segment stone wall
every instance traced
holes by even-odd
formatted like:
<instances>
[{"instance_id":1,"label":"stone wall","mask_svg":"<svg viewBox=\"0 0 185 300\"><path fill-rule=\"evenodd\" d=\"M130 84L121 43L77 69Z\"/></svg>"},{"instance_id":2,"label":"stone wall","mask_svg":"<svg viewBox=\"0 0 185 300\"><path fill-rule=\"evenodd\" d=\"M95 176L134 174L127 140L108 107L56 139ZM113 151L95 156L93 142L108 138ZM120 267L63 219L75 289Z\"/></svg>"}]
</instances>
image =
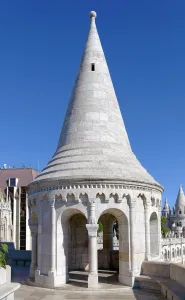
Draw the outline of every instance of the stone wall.
<instances>
[{"instance_id":1,"label":"stone wall","mask_svg":"<svg viewBox=\"0 0 185 300\"><path fill-rule=\"evenodd\" d=\"M20 284L16 283L11 283L11 267L7 265L6 268L6 269L0 267L0 300L14 300L14 293L20 286Z\"/></svg>"},{"instance_id":2,"label":"stone wall","mask_svg":"<svg viewBox=\"0 0 185 300\"><path fill-rule=\"evenodd\" d=\"M181 265L173 264L173 262L170 266L170 278L176 281L180 284L184 286L185 288L185 266Z\"/></svg>"},{"instance_id":3,"label":"stone wall","mask_svg":"<svg viewBox=\"0 0 185 300\"><path fill-rule=\"evenodd\" d=\"M162 258L165 260L163 261L179 262L184 263L185 261L185 238L181 238L165 238L161 240L162 250Z\"/></svg>"},{"instance_id":4,"label":"stone wall","mask_svg":"<svg viewBox=\"0 0 185 300\"><path fill-rule=\"evenodd\" d=\"M98 269L106 269L115 270L119 270L119 250L106 250L100 249L102 250L98 250Z\"/></svg>"}]
</instances>

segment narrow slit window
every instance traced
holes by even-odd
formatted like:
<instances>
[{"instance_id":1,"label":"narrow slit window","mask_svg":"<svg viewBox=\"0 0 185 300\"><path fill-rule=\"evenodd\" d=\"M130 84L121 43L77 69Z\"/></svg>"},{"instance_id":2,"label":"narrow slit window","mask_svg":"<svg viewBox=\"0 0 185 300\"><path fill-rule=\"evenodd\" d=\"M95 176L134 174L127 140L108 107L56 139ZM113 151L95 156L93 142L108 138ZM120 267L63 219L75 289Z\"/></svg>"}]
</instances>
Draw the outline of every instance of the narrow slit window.
<instances>
[{"instance_id":1,"label":"narrow slit window","mask_svg":"<svg viewBox=\"0 0 185 300\"><path fill-rule=\"evenodd\" d=\"M92 63L91 66L91 71L95 71L95 63Z\"/></svg>"}]
</instances>

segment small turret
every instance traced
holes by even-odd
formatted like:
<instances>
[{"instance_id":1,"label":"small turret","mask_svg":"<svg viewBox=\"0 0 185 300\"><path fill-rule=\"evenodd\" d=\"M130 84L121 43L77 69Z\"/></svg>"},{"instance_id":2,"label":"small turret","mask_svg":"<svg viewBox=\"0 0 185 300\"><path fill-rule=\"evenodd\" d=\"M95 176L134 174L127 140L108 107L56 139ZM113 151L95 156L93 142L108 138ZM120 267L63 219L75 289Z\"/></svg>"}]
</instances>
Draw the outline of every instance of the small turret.
<instances>
[{"instance_id":1,"label":"small turret","mask_svg":"<svg viewBox=\"0 0 185 300\"><path fill-rule=\"evenodd\" d=\"M165 216L167 219L169 217L170 211L169 205L166 197L165 201L164 206L162 210L162 216Z\"/></svg>"},{"instance_id":2,"label":"small turret","mask_svg":"<svg viewBox=\"0 0 185 300\"><path fill-rule=\"evenodd\" d=\"M183 190L181 184L180 186L177 197L175 207L175 213L178 215L180 215L184 213L185 203L185 198Z\"/></svg>"}]
</instances>

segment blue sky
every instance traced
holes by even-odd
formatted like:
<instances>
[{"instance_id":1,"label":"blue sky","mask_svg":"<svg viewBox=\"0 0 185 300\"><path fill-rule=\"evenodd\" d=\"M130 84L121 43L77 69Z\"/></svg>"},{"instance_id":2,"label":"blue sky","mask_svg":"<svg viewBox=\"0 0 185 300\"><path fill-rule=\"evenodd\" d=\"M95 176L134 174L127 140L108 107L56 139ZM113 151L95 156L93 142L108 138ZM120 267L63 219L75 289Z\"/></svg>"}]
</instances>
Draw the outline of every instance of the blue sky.
<instances>
[{"instance_id":1,"label":"blue sky","mask_svg":"<svg viewBox=\"0 0 185 300\"><path fill-rule=\"evenodd\" d=\"M0 0L0 97L1 121L0 166L4 163L13 166L19 166L23 163L36 168L38 159L41 169L45 166L55 150L70 95L78 68L89 26L89 11L94 9L97 13L97 26L114 84L122 113L133 150L140 161L144 166L165 188L164 197L168 197L170 204L175 201L180 183L185 186L185 46L185 0L160 0L94 1L26 0Z\"/></svg>"}]
</instances>

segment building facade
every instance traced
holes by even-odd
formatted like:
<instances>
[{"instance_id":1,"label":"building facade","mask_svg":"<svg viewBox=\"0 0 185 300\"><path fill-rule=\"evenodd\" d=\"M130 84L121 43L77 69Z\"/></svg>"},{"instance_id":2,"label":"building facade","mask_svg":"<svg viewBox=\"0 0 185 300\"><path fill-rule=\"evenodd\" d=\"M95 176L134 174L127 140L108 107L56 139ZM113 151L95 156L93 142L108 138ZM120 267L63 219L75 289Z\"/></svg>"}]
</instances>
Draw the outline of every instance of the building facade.
<instances>
[{"instance_id":1,"label":"building facade","mask_svg":"<svg viewBox=\"0 0 185 300\"><path fill-rule=\"evenodd\" d=\"M14 242L15 248L18 250L31 250L31 238L30 229L28 225L28 220L29 216L28 209L28 197L27 193L26 188L29 183L33 181L37 174L37 172L31 168L7 168L3 167L5 168L0 169L0 177L1 199L0 212L1 216L7 215L1 218L2 222L7 222L7 226L3 225L8 229L7 234L2 230L0 234L0 240L4 242ZM11 236L10 233L10 227L11 229Z\"/></svg>"},{"instance_id":2,"label":"building facade","mask_svg":"<svg viewBox=\"0 0 185 300\"><path fill-rule=\"evenodd\" d=\"M12 221L11 202L7 198L5 199L2 192L0 190L0 242L12 242L13 238L13 230Z\"/></svg>"},{"instance_id":3,"label":"building facade","mask_svg":"<svg viewBox=\"0 0 185 300\"><path fill-rule=\"evenodd\" d=\"M159 259L161 254L161 223L160 219L161 211L161 194L163 189L142 166L132 151L120 110L104 54L95 23L96 13L90 12L91 24L80 66L70 100L56 151L46 167L29 186L28 195L29 199L30 217L29 221L32 237L32 261L30 271L30 277L40 286L52 288L64 284L68 281L70 270L86 270L88 274L88 288L98 287L97 222L101 221L103 225L103 244L102 255L106 268L110 268L110 249L112 245L112 226L117 219L119 227L119 253L118 257L119 273L119 282L126 285L133 286L135 276L140 274L140 270L143 260L150 260Z\"/></svg>"},{"instance_id":4,"label":"building facade","mask_svg":"<svg viewBox=\"0 0 185 300\"><path fill-rule=\"evenodd\" d=\"M168 204L168 202L166 198L165 203L162 212L162 216L165 216L167 220L167 226L171 229L172 235L172 236L181 237L185 237L185 196L183 191L182 186L180 186L177 197L175 205L171 210Z\"/></svg>"}]
</instances>

